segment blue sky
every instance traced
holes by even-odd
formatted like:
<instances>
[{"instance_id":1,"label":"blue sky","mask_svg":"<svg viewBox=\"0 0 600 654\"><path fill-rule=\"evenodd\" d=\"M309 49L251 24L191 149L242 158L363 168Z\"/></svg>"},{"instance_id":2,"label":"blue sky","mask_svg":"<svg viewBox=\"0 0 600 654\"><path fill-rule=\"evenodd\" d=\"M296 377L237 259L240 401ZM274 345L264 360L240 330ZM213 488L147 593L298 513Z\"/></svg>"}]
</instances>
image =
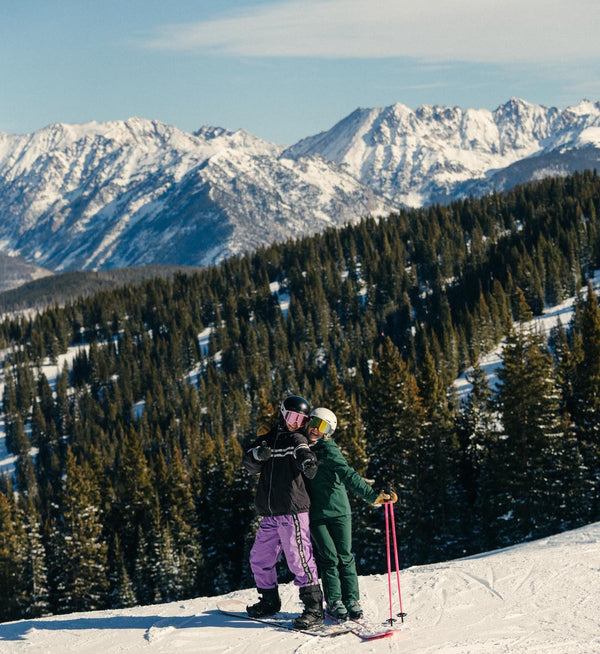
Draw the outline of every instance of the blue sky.
<instances>
[{"instance_id":1,"label":"blue sky","mask_svg":"<svg viewBox=\"0 0 600 654\"><path fill-rule=\"evenodd\" d=\"M0 132L27 133L55 122L76 123L125 119L131 116L160 120L191 132L205 124L235 129L242 128L266 140L287 144L327 129L358 107L379 107L401 102L414 109L424 103L493 109L515 96L533 103L564 108L585 99L600 101L600 12L595 0L327 0L0 0Z\"/></svg>"}]
</instances>

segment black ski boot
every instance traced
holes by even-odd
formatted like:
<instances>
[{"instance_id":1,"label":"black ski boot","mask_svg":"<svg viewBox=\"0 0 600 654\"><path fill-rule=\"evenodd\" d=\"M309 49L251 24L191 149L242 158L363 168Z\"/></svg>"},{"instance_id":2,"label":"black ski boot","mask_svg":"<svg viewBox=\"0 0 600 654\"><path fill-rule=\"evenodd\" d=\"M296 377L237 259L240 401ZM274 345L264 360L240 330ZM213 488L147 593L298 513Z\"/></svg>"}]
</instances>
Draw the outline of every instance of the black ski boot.
<instances>
[{"instance_id":1,"label":"black ski boot","mask_svg":"<svg viewBox=\"0 0 600 654\"><path fill-rule=\"evenodd\" d=\"M278 588L270 589L263 589L257 588L260 597L259 601L255 604L247 607L247 613L250 617L259 618L275 615L281 609L281 603L278 591Z\"/></svg>"},{"instance_id":2,"label":"black ski boot","mask_svg":"<svg viewBox=\"0 0 600 654\"><path fill-rule=\"evenodd\" d=\"M299 592L300 599L304 604L304 609L302 614L293 620L293 626L298 629L309 629L323 625L324 614L323 609L323 595L319 584L301 588Z\"/></svg>"}]
</instances>

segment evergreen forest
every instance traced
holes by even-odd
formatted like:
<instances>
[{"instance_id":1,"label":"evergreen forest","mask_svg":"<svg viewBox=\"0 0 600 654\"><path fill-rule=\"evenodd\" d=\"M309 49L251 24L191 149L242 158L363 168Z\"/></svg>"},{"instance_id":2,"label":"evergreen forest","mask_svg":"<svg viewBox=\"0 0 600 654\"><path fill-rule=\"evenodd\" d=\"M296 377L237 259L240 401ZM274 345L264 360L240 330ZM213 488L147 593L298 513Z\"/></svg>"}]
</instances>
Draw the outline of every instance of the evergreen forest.
<instances>
[{"instance_id":1,"label":"evergreen forest","mask_svg":"<svg viewBox=\"0 0 600 654\"><path fill-rule=\"evenodd\" d=\"M400 497L394 508L401 567L455 558L555 533L600 520L600 310L590 282L600 265L600 179L595 171L523 185L502 193L393 214L256 250L194 273L153 278L51 306L33 315L4 315L0 324L0 357L4 387L2 403L6 445L15 458L14 473L0 477L0 621L51 614L156 603L225 593L254 585L247 560L257 525L253 502L255 480L241 466L242 451L254 440L258 426L277 418L279 403L289 393L304 395L313 406L326 405L339 416L335 438L350 463L378 489L392 486ZM384 571L384 510L351 497L357 566L360 575ZM532 317L574 295L575 309L570 324L558 324L549 339L529 326ZM489 387L479 359L505 339L498 387ZM473 389L467 398L459 399L452 382L467 369ZM43 374L47 362L61 362L55 379ZM282 562L281 580L290 578Z\"/></svg>"}]
</instances>

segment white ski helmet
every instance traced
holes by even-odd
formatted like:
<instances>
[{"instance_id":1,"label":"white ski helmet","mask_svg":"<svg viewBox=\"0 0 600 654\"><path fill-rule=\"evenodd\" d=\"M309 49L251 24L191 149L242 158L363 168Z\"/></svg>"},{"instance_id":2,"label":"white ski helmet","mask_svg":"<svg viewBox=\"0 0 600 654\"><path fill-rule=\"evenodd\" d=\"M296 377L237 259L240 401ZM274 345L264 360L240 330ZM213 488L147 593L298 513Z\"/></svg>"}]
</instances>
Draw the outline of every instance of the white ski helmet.
<instances>
[{"instance_id":1,"label":"white ski helmet","mask_svg":"<svg viewBox=\"0 0 600 654\"><path fill-rule=\"evenodd\" d=\"M320 407L313 410L310 415L311 420L309 424L310 426L317 427L322 434L331 436L337 427L337 419L335 414L327 408ZM319 419L328 424L330 428L325 431L316 424L313 425L313 418Z\"/></svg>"}]
</instances>

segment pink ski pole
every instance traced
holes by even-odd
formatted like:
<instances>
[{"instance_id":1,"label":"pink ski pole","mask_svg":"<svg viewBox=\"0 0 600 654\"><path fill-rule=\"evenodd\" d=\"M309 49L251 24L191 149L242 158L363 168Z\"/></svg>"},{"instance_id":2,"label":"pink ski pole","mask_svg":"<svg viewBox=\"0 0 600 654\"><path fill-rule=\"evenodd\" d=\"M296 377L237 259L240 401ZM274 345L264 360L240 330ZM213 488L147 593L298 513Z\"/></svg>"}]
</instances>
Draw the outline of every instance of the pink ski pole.
<instances>
[{"instance_id":1,"label":"pink ski pole","mask_svg":"<svg viewBox=\"0 0 600 654\"><path fill-rule=\"evenodd\" d=\"M391 571L390 535L390 521L388 513L388 508L391 507L392 502L384 502L386 532L386 547L387 559L388 581L389 601L390 617L387 621L391 626L395 620L393 616L392 590Z\"/></svg>"},{"instance_id":2,"label":"pink ski pole","mask_svg":"<svg viewBox=\"0 0 600 654\"><path fill-rule=\"evenodd\" d=\"M389 506L391 526L393 537L394 554L395 558L396 575L400 612L398 615L401 619L402 623L404 616L407 615L403 612L400 586L399 571L399 565L397 544L395 524L393 506L393 502L389 501Z\"/></svg>"}]
</instances>

